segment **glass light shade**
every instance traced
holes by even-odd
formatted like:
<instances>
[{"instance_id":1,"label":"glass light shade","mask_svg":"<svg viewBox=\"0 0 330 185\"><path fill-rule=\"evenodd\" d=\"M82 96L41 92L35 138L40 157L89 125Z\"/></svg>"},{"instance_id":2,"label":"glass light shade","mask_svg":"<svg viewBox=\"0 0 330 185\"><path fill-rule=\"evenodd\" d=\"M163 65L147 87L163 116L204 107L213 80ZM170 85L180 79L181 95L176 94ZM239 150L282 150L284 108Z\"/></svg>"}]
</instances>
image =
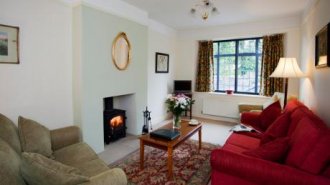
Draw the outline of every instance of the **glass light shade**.
<instances>
[{"instance_id":1,"label":"glass light shade","mask_svg":"<svg viewBox=\"0 0 330 185\"><path fill-rule=\"evenodd\" d=\"M300 69L297 63L297 62L296 58L280 58L280 60L276 68L270 76L270 77L287 78L296 78L303 77L305 76L303 72Z\"/></svg>"}]
</instances>

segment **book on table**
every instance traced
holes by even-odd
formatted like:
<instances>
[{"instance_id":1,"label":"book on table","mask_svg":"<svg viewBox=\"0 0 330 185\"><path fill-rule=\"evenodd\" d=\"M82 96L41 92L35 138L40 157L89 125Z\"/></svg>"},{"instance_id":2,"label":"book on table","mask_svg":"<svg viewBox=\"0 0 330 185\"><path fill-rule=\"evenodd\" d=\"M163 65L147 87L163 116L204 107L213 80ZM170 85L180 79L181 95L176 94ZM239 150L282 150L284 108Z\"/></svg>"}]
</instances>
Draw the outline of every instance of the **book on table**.
<instances>
[{"instance_id":1,"label":"book on table","mask_svg":"<svg viewBox=\"0 0 330 185\"><path fill-rule=\"evenodd\" d=\"M178 137L180 136L180 132L178 130L172 129L158 129L150 133L150 136L155 137L156 137L168 140L173 140Z\"/></svg>"}]
</instances>

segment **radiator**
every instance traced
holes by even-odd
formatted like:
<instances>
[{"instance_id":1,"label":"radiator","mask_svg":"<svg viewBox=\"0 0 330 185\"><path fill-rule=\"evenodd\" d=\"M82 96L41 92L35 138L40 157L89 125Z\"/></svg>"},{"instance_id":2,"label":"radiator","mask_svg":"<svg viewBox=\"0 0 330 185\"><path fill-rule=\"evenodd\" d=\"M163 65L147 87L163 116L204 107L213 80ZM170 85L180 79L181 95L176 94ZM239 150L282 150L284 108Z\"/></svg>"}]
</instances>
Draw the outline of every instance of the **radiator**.
<instances>
[{"instance_id":1,"label":"radiator","mask_svg":"<svg viewBox=\"0 0 330 185\"><path fill-rule=\"evenodd\" d=\"M210 96L208 97L204 97L203 99L202 114L214 116L224 117L228 118L232 118L236 119L239 117L238 106L239 102L238 102L233 99L214 97Z\"/></svg>"}]
</instances>

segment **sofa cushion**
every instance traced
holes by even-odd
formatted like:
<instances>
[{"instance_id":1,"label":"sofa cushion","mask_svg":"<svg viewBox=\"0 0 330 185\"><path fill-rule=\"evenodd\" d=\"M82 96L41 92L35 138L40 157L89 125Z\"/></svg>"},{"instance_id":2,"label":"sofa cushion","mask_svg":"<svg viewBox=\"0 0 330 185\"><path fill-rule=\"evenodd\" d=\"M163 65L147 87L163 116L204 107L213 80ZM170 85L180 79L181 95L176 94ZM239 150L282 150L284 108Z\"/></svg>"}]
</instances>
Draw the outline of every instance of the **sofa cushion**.
<instances>
[{"instance_id":1,"label":"sofa cushion","mask_svg":"<svg viewBox=\"0 0 330 185\"><path fill-rule=\"evenodd\" d=\"M287 103L283 112L288 113L289 113L293 112L296 108L301 107L306 107L305 105L296 99L291 99L293 100L288 101L288 103Z\"/></svg>"},{"instance_id":2,"label":"sofa cushion","mask_svg":"<svg viewBox=\"0 0 330 185\"><path fill-rule=\"evenodd\" d=\"M226 144L230 144L238 146L242 148L249 149L254 149L258 147L260 143L260 139L258 138L248 136L248 135L236 133L232 133L228 139L227 138Z\"/></svg>"},{"instance_id":3,"label":"sofa cushion","mask_svg":"<svg viewBox=\"0 0 330 185\"><path fill-rule=\"evenodd\" d=\"M325 130L327 131L322 131L321 135L311 151L309 153L304 161L301 166L301 170L302 169L311 173L315 174L319 174L326 166L330 160L330 149L329 145L330 141L330 130Z\"/></svg>"},{"instance_id":4,"label":"sofa cushion","mask_svg":"<svg viewBox=\"0 0 330 185\"><path fill-rule=\"evenodd\" d=\"M21 147L17 128L13 122L8 118L0 113L0 138L7 142L17 153L21 153Z\"/></svg>"},{"instance_id":5,"label":"sofa cushion","mask_svg":"<svg viewBox=\"0 0 330 185\"><path fill-rule=\"evenodd\" d=\"M0 184L3 185L25 185L25 183L20 174L20 164L21 162L20 157L12 147L6 142L0 138Z\"/></svg>"},{"instance_id":6,"label":"sofa cushion","mask_svg":"<svg viewBox=\"0 0 330 185\"><path fill-rule=\"evenodd\" d=\"M44 126L35 121L28 119L19 116L18 121L18 126L19 134L23 151L25 152L29 152L38 153L43 155L47 157L51 157L52 155L50 131Z\"/></svg>"},{"instance_id":7,"label":"sofa cushion","mask_svg":"<svg viewBox=\"0 0 330 185\"><path fill-rule=\"evenodd\" d=\"M291 112L290 117L291 124L290 125L288 131L288 136L292 135L292 134L295 130L301 119L308 116L309 118L312 114L312 113L308 108L304 106L301 106L295 109L295 110Z\"/></svg>"},{"instance_id":8,"label":"sofa cushion","mask_svg":"<svg viewBox=\"0 0 330 185\"><path fill-rule=\"evenodd\" d=\"M83 161L84 162L74 164L73 166L80 170L82 174L86 176L91 177L106 171L110 169L109 168L101 159L93 159L95 160Z\"/></svg>"},{"instance_id":9,"label":"sofa cushion","mask_svg":"<svg viewBox=\"0 0 330 185\"><path fill-rule=\"evenodd\" d=\"M314 147L318 141L318 140L321 135L322 130L316 126L314 122L308 117L306 116L300 120L295 130L292 134L290 143L290 147L291 147L286 160L286 164L302 169L303 163Z\"/></svg>"},{"instance_id":10,"label":"sofa cushion","mask_svg":"<svg viewBox=\"0 0 330 185\"><path fill-rule=\"evenodd\" d=\"M261 143L261 145L266 143L277 138L286 136L289 127L290 121L290 116L288 113L284 113L275 120L274 123L271 124L265 132L261 138L260 145Z\"/></svg>"},{"instance_id":11,"label":"sofa cushion","mask_svg":"<svg viewBox=\"0 0 330 185\"><path fill-rule=\"evenodd\" d=\"M54 151L54 154L55 160L63 163L67 165L73 166L76 164L82 163L88 161L93 160L98 158L97 154L85 143L81 142L76 144L75 144L62 148L58 150Z\"/></svg>"},{"instance_id":12,"label":"sofa cushion","mask_svg":"<svg viewBox=\"0 0 330 185\"><path fill-rule=\"evenodd\" d=\"M74 185L82 183L89 181L88 177L81 175L80 171L76 168L65 165L53 160L46 157L40 154L34 153L28 153L24 152L22 155L22 161L21 172L23 177L29 184L34 185Z\"/></svg>"},{"instance_id":13,"label":"sofa cushion","mask_svg":"<svg viewBox=\"0 0 330 185\"><path fill-rule=\"evenodd\" d=\"M265 109L264 109L260 115L260 126L263 130L264 131L274 122L281 113L281 106L279 101L277 101L273 103Z\"/></svg>"},{"instance_id":14,"label":"sofa cushion","mask_svg":"<svg viewBox=\"0 0 330 185\"><path fill-rule=\"evenodd\" d=\"M288 148L289 138L287 137L281 137L283 138L278 138L274 140L262 145L255 149L243 152L243 154L267 160L277 162L282 161L282 160L286 154Z\"/></svg>"},{"instance_id":15,"label":"sofa cushion","mask_svg":"<svg viewBox=\"0 0 330 185\"><path fill-rule=\"evenodd\" d=\"M226 143L221 149L228 151L230 151L234 153L238 153L240 154L244 152L245 151L250 150L239 146L228 143Z\"/></svg>"}]
</instances>

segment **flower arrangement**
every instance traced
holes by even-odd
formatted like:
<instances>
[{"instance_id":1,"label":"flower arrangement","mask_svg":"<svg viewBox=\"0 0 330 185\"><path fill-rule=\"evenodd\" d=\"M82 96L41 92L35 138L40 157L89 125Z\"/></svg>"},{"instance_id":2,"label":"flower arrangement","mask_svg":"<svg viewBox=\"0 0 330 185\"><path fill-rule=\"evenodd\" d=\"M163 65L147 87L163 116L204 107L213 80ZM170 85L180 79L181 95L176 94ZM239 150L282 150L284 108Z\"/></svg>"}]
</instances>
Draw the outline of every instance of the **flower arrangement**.
<instances>
[{"instance_id":1,"label":"flower arrangement","mask_svg":"<svg viewBox=\"0 0 330 185\"><path fill-rule=\"evenodd\" d=\"M192 99L188 97L183 94L179 94L175 95L169 94L165 102L167 105L167 110L168 112L172 112L174 116L180 116L184 111L188 110L189 106L193 104L195 100L192 100Z\"/></svg>"}]
</instances>

